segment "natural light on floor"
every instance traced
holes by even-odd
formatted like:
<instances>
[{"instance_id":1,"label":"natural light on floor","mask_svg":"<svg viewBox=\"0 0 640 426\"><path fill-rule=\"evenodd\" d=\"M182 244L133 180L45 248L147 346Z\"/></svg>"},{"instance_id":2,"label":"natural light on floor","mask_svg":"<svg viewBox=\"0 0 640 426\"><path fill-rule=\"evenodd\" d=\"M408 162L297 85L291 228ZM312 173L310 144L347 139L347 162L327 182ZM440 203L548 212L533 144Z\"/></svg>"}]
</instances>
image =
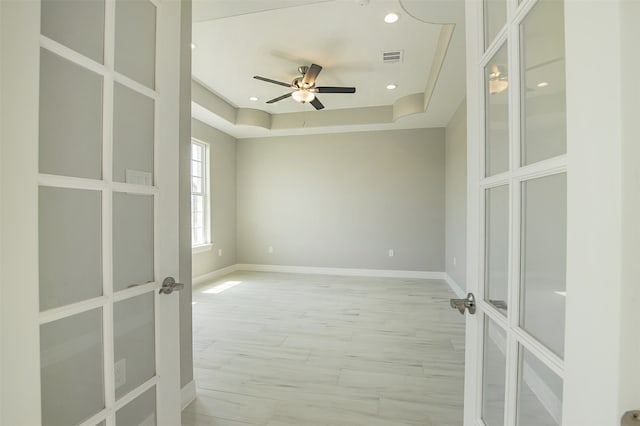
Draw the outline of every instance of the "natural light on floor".
<instances>
[{"instance_id":1,"label":"natural light on floor","mask_svg":"<svg viewBox=\"0 0 640 426\"><path fill-rule=\"evenodd\" d=\"M242 281L228 281L224 283L216 286L210 289L203 291L203 293L212 294L218 294L237 285L242 283Z\"/></svg>"}]
</instances>

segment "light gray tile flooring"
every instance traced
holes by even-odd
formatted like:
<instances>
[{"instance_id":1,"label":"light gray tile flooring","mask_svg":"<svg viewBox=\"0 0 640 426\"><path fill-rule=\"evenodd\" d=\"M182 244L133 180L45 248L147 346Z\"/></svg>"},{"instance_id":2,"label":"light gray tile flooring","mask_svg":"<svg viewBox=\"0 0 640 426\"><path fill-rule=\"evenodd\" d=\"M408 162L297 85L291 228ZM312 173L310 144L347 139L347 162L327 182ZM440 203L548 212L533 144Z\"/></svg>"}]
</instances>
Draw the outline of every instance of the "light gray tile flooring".
<instances>
[{"instance_id":1,"label":"light gray tile flooring","mask_svg":"<svg viewBox=\"0 0 640 426\"><path fill-rule=\"evenodd\" d=\"M443 281L432 280L321 276L290 274L237 272L194 292L194 349L195 375L198 397L183 413L182 426L462 426L464 343L464 318L449 307L448 299L454 295ZM239 282L235 286L217 294L209 292L228 282Z\"/></svg>"}]
</instances>

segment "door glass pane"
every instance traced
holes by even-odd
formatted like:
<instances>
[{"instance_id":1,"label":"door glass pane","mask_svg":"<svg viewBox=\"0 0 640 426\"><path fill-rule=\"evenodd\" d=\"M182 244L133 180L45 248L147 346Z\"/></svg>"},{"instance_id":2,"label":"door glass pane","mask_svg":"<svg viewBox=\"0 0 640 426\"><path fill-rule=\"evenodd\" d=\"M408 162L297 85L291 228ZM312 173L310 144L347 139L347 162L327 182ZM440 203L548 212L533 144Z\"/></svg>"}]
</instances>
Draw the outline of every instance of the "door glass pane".
<instances>
[{"instance_id":1,"label":"door glass pane","mask_svg":"<svg viewBox=\"0 0 640 426\"><path fill-rule=\"evenodd\" d=\"M156 426L156 388L152 387L124 407L117 411L116 416L116 426Z\"/></svg>"},{"instance_id":2,"label":"door glass pane","mask_svg":"<svg viewBox=\"0 0 640 426\"><path fill-rule=\"evenodd\" d=\"M41 19L41 34L58 42L99 63L104 63L104 25L105 5L104 0L42 0Z\"/></svg>"},{"instance_id":3,"label":"door glass pane","mask_svg":"<svg viewBox=\"0 0 640 426\"><path fill-rule=\"evenodd\" d=\"M505 391L506 357L506 334L501 328L486 317L485 318L484 330L483 361L483 373L482 414L482 418L487 426L504 426Z\"/></svg>"},{"instance_id":4,"label":"door glass pane","mask_svg":"<svg viewBox=\"0 0 640 426\"><path fill-rule=\"evenodd\" d=\"M517 426L559 426L561 422L562 412L563 385L562 380L539 360L524 348L520 346L519 372L518 377Z\"/></svg>"},{"instance_id":5,"label":"door glass pane","mask_svg":"<svg viewBox=\"0 0 640 426\"><path fill-rule=\"evenodd\" d=\"M114 349L116 398L120 398L130 391L141 385L155 375L155 328L154 305L154 293L148 293L115 303L114 308Z\"/></svg>"},{"instance_id":6,"label":"door glass pane","mask_svg":"<svg viewBox=\"0 0 640 426\"><path fill-rule=\"evenodd\" d=\"M485 68L485 95L486 111L485 152L485 176L491 176L508 170L509 164L509 146L508 142L509 132L508 112L509 108L509 88L507 58L507 45L505 44L497 52Z\"/></svg>"},{"instance_id":7,"label":"door glass pane","mask_svg":"<svg viewBox=\"0 0 640 426\"><path fill-rule=\"evenodd\" d=\"M113 270L114 290L119 291L137 285L154 282L154 201L152 196L127 194L123 193L113 193Z\"/></svg>"},{"instance_id":8,"label":"door glass pane","mask_svg":"<svg viewBox=\"0 0 640 426\"><path fill-rule=\"evenodd\" d=\"M150 98L115 82L114 90L113 157L113 180L119 182L127 182L127 170L139 173L146 174L151 184L154 168L154 101ZM129 179L129 183L140 183Z\"/></svg>"},{"instance_id":9,"label":"door glass pane","mask_svg":"<svg viewBox=\"0 0 640 426\"><path fill-rule=\"evenodd\" d=\"M75 425L98 413L105 407L104 395L102 309L95 309L83 313L42 325L40 329L41 363L42 417L44 425Z\"/></svg>"},{"instance_id":10,"label":"door glass pane","mask_svg":"<svg viewBox=\"0 0 640 426\"><path fill-rule=\"evenodd\" d=\"M41 48L39 140L39 169L41 173L96 179L102 179L102 123L103 81L102 77Z\"/></svg>"},{"instance_id":11,"label":"door glass pane","mask_svg":"<svg viewBox=\"0 0 640 426\"><path fill-rule=\"evenodd\" d=\"M97 297L102 295L102 247L101 192L94 191L47 187L39 187L39 286L40 309L42 311Z\"/></svg>"},{"instance_id":12,"label":"door glass pane","mask_svg":"<svg viewBox=\"0 0 640 426\"><path fill-rule=\"evenodd\" d=\"M116 0L115 35L115 67L116 71L152 89L155 88L155 65L156 43L156 7L148 0Z\"/></svg>"},{"instance_id":13,"label":"door glass pane","mask_svg":"<svg viewBox=\"0 0 640 426\"><path fill-rule=\"evenodd\" d=\"M484 0L484 21L485 43L485 48L489 46L495 37L505 24L506 22L507 8L506 10L507 4L506 0Z\"/></svg>"},{"instance_id":14,"label":"door glass pane","mask_svg":"<svg viewBox=\"0 0 640 426\"><path fill-rule=\"evenodd\" d=\"M505 314L507 310L508 290L507 292L508 280L509 203L509 187L505 185L486 190L485 248L485 299Z\"/></svg>"},{"instance_id":15,"label":"door glass pane","mask_svg":"<svg viewBox=\"0 0 640 426\"><path fill-rule=\"evenodd\" d=\"M530 180L522 183L522 248L522 260L521 271L522 293L521 322L522 327L561 357L564 353L565 297L566 275L566 175L563 173Z\"/></svg>"},{"instance_id":16,"label":"door glass pane","mask_svg":"<svg viewBox=\"0 0 640 426\"><path fill-rule=\"evenodd\" d=\"M563 1L540 0L526 18L521 27L522 40L523 100L523 110L521 162L525 165L566 153L566 122L564 28Z\"/></svg>"}]
</instances>

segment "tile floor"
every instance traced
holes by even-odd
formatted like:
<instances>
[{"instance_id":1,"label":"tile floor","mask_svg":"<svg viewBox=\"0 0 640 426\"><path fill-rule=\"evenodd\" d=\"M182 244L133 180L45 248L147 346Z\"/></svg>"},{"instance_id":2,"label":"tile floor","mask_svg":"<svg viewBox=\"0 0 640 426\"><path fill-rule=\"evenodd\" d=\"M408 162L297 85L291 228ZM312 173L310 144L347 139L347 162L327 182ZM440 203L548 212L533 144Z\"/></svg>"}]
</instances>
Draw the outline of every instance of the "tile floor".
<instances>
[{"instance_id":1,"label":"tile floor","mask_svg":"<svg viewBox=\"0 0 640 426\"><path fill-rule=\"evenodd\" d=\"M194 291L194 363L198 397L183 413L182 426L462 426L464 342L464 318L449 307L448 299L454 295L443 281L431 280L323 276L272 273L238 272Z\"/></svg>"}]
</instances>

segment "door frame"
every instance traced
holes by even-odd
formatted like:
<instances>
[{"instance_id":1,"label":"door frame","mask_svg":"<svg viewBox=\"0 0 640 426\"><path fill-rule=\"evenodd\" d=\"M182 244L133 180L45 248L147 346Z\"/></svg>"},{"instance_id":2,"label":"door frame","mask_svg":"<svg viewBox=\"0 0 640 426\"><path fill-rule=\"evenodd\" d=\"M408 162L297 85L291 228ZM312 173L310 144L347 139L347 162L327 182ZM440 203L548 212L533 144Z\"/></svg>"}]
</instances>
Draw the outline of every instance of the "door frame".
<instances>
[{"instance_id":1,"label":"door frame","mask_svg":"<svg viewBox=\"0 0 640 426\"><path fill-rule=\"evenodd\" d=\"M38 290L38 163L40 28L40 1L2 1L0 5L0 137L0 270L3 274L0 291L0 424L41 425L40 384L40 320ZM159 296L157 291L164 276L178 276L179 147L181 110L186 104L180 101L180 83L182 50L190 49L188 41L181 37L181 15L185 10L180 1L153 1L158 7L158 26L164 26L165 31L158 31L157 68L164 71L158 74L157 90L167 102L158 102L156 109L156 186L162 189L161 195L156 195L156 230L162 231L155 244L159 250L157 255L155 296L156 302L156 374L158 383L156 411L159 425L180 424L180 330L178 294ZM114 370L105 364L106 373ZM112 7L114 0L106 0Z\"/></svg>"},{"instance_id":2,"label":"door frame","mask_svg":"<svg viewBox=\"0 0 640 426\"><path fill-rule=\"evenodd\" d=\"M636 52L640 33L637 23L640 12L640 2L620 0L585 1L565 0L565 25L567 120L567 285L563 405L563 425L618 425L625 410L640 409L640 394L634 381L640 374L640 343L637 338L638 313L640 264L640 142L640 126L637 116L637 101L640 96L640 60ZM466 0L468 142L467 251L467 287L470 292L478 291L481 268L479 257L482 247L482 213L478 178L482 171L478 160L483 153L479 139L484 132L483 117L482 79L477 67L483 49L482 0ZM475 350L466 352L465 426L478 426L477 415L481 406L481 396L477 382L481 369L478 354L483 342L479 320L467 317L467 346ZM593 84L601 81L604 63L611 84Z\"/></svg>"}]
</instances>

